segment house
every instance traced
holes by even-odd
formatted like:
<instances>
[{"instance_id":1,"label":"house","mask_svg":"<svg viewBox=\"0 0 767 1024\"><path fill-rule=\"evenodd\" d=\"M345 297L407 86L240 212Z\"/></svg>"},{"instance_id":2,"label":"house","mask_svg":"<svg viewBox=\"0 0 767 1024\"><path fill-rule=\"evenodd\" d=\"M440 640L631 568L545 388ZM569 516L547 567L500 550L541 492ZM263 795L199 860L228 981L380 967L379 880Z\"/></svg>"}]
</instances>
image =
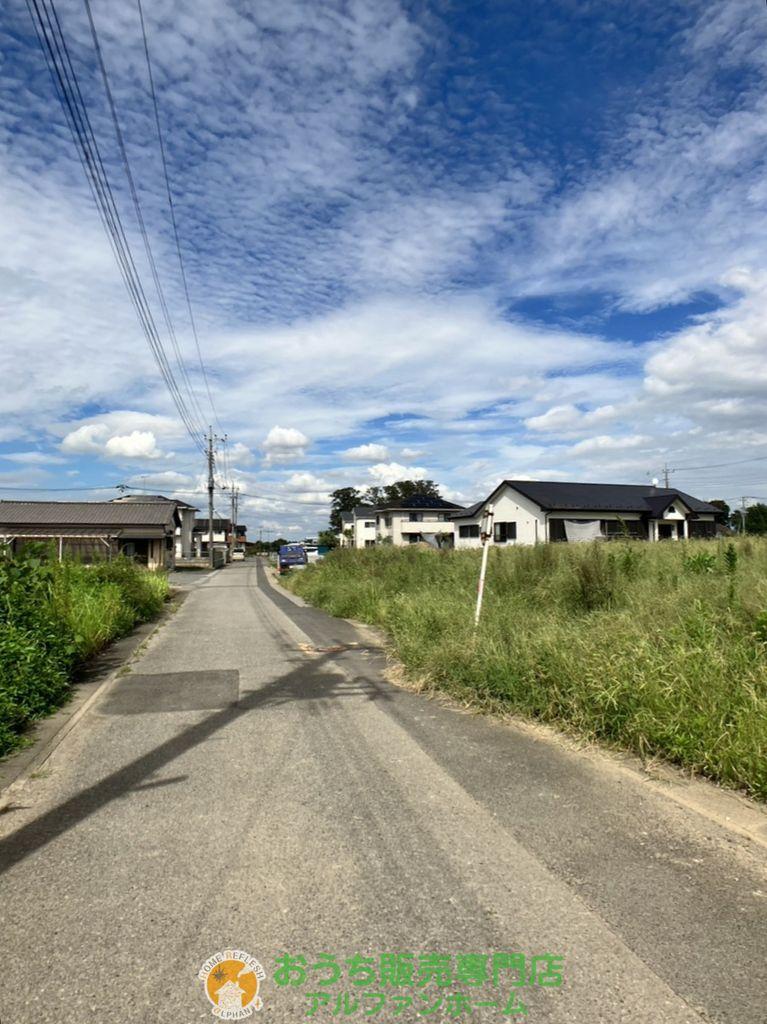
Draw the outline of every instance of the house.
<instances>
[{"instance_id":1,"label":"house","mask_svg":"<svg viewBox=\"0 0 767 1024\"><path fill-rule=\"evenodd\" d=\"M396 502L376 508L376 529L378 541L399 546L422 542L435 547L448 546L453 543L454 524L450 515L463 511L461 506L438 497L420 494L416 494Z\"/></svg>"},{"instance_id":2,"label":"house","mask_svg":"<svg viewBox=\"0 0 767 1024\"><path fill-rule=\"evenodd\" d=\"M338 539L340 546L361 548L374 546L376 541L376 508L368 505L360 505L350 511L341 513L342 528Z\"/></svg>"},{"instance_id":3,"label":"house","mask_svg":"<svg viewBox=\"0 0 767 1024\"><path fill-rule=\"evenodd\" d=\"M32 541L45 541L55 544L59 558L67 556L90 561L122 555L129 557L151 569L172 568L175 562L175 532L181 521L178 509L173 501L113 502L0 501L0 544L8 544L13 551Z\"/></svg>"},{"instance_id":4,"label":"house","mask_svg":"<svg viewBox=\"0 0 767 1024\"><path fill-rule=\"evenodd\" d=\"M209 518L196 518L193 527L193 553L195 558L203 558L208 556L209 534ZM231 519L214 517L212 522L213 528L213 548L226 551L228 544L231 532Z\"/></svg>"},{"instance_id":5,"label":"house","mask_svg":"<svg viewBox=\"0 0 767 1024\"><path fill-rule=\"evenodd\" d=\"M477 547L481 545L482 524L489 505L493 511L491 542L497 544L530 544L549 541L575 542L629 535L637 539L656 540L715 536L717 508L674 488L661 488L651 485L598 484L565 482L504 480L484 501L450 516L455 526L455 547Z\"/></svg>"},{"instance_id":6,"label":"house","mask_svg":"<svg viewBox=\"0 0 767 1024\"><path fill-rule=\"evenodd\" d=\"M177 510L180 522L175 531L175 555L177 560L193 558L193 533L195 518L195 513L199 509L178 499L170 498L161 495L127 494L111 500L115 503L127 503L170 502L174 504Z\"/></svg>"}]
</instances>

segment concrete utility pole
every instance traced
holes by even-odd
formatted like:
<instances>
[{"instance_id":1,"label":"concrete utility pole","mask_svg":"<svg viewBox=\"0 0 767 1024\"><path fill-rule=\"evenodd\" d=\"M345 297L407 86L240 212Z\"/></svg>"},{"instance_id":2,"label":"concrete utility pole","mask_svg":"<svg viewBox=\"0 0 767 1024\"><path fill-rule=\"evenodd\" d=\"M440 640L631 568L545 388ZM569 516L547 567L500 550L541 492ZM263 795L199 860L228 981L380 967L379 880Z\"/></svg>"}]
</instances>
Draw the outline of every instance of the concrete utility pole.
<instances>
[{"instance_id":1,"label":"concrete utility pole","mask_svg":"<svg viewBox=\"0 0 767 1024\"><path fill-rule=\"evenodd\" d=\"M231 527L230 554L230 561L236 542L236 529L238 513L238 488L233 484L231 494Z\"/></svg>"},{"instance_id":2,"label":"concrete utility pole","mask_svg":"<svg viewBox=\"0 0 767 1024\"><path fill-rule=\"evenodd\" d=\"M214 568L214 559L213 540L214 532L213 528L214 506L214 459L212 426L209 426L208 444L207 451L208 473L208 519L209 564L211 568Z\"/></svg>"},{"instance_id":3,"label":"concrete utility pole","mask_svg":"<svg viewBox=\"0 0 767 1024\"><path fill-rule=\"evenodd\" d=\"M742 534L746 534L746 526L747 504L748 496L743 496L741 499L742 508L739 511L741 518L741 530Z\"/></svg>"}]
</instances>

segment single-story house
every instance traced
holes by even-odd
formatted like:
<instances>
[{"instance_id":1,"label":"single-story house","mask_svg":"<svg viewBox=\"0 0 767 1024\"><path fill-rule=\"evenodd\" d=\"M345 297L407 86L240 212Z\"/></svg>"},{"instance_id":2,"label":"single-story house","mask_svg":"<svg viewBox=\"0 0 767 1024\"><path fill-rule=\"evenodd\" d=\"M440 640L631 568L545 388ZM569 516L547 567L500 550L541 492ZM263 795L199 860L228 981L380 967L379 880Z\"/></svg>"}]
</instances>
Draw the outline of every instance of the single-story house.
<instances>
[{"instance_id":1,"label":"single-story house","mask_svg":"<svg viewBox=\"0 0 767 1024\"><path fill-rule=\"evenodd\" d=\"M172 501L128 502L78 502L10 501L0 500L0 544L8 544L13 551L32 541L46 541L55 544L60 559L64 555L90 561L124 555L150 568L172 568L175 562L175 532L180 523L180 514Z\"/></svg>"},{"instance_id":2,"label":"single-story house","mask_svg":"<svg viewBox=\"0 0 767 1024\"><path fill-rule=\"evenodd\" d=\"M376 508L376 532L378 541L400 546L415 543L427 543L434 547L446 546L452 543L454 530L450 515L463 511L461 506L441 498L420 494Z\"/></svg>"},{"instance_id":3,"label":"single-story house","mask_svg":"<svg viewBox=\"0 0 767 1024\"><path fill-rule=\"evenodd\" d=\"M339 546L361 548L374 546L376 541L376 508L368 505L359 505L352 510L341 514L342 529L338 536Z\"/></svg>"},{"instance_id":4,"label":"single-story house","mask_svg":"<svg viewBox=\"0 0 767 1024\"><path fill-rule=\"evenodd\" d=\"M505 480L484 500L469 508L450 514L455 528L455 547L477 547L481 545L481 533L489 506L493 510L491 542L497 544L531 544L550 541L578 542L626 535L652 541L693 537L714 537L718 508L677 489L645 485L602 484L567 482Z\"/></svg>"},{"instance_id":5,"label":"single-story house","mask_svg":"<svg viewBox=\"0 0 767 1024\"><path fill-rule=\"evenodd\" d=\"M178 511L179 523L175 531L175 555L177 560L193 558L193 532L196 512L199 510L194 506L175 498L169 498L161 495L127 494L111 500L118 503L172 502Z\"/></svg>"}]
</instances>

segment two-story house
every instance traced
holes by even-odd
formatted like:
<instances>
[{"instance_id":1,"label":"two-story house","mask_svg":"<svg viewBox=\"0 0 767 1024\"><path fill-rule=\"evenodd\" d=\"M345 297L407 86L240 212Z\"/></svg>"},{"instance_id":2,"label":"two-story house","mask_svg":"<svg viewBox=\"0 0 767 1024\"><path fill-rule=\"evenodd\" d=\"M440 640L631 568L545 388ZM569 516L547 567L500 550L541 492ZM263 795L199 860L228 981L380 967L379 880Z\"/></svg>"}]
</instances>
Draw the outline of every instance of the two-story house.
<instances>
[{"instance_id":1,"label":"two-story house","mask_svg":"<svg viewBox=\"0 0 767 1024\"><path fill-rule=\"evenodd\" d=\"M435 547L444 547L451 546L453 542L454 525L450 515L463 510L461 506L438 497L416 494L411 497L376 508L376 538L379 543L389 543L398 546L422 542Z\"/></svg>"}]
</instances>

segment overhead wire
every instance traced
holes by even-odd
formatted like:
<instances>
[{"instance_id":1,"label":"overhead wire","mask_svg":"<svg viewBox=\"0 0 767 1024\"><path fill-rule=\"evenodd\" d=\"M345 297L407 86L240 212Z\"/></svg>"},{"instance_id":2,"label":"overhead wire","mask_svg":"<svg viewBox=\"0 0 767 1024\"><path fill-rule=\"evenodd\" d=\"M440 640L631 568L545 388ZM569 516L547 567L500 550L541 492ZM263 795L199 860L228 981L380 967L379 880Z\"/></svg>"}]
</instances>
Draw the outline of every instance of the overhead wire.
<instances>
[{"instance_id":1,"label":"overhead wire","mask_svg":"<svg viewBox=\"0 0 767 1024\"><path fill-rule=\"evenodd\" d=\"M136 266L82 94L69 50L53 0L27 0L27 5L40 46L69 128L94 201L141 327L159 370L184 425L197 448L204 452L203 443L174 377Z\"/></svg>"},{"instance_id":2,"label":"overhead wire","mask_svg":"<svg viewBox=\"0 0 767 1024\"><path fill-rule=\"evenodd\" d=\"M201 347L192 305L186 272L183 258L173 200L163 135L155 86L147 32L141 0L137 1L150 89L154 112L171 222L185 299L201 372L213 416L219 428L223 432L213 399L206 367L203 359Z\"/></svg>"},{"instance_id":3,"label":"overhead wire","mask_svg":"<svg viewBox=\"0 0 767 1024\"><path fill-rule=\"evenodd\" d=\"M91 35L117 141L145 251L168 332L173 347L176 363L200 429L205 419L184 362L148 235L137 190L131 169L126 147L95 23L90 0L84 0Z\"/></svg>"}]
</instances>

